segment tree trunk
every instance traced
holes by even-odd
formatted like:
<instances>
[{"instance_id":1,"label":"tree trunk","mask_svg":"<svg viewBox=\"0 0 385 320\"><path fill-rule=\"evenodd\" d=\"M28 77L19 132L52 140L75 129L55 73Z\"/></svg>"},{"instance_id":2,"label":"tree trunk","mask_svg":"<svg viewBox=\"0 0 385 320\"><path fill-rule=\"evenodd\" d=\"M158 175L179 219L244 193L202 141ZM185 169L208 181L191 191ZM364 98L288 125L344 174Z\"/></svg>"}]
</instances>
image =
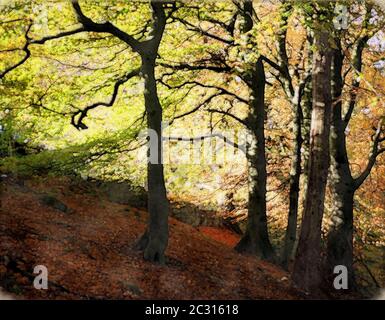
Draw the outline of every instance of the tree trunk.
<instances>
[{"instance_id":1,"label":"tree trunk","mask_svg":"<svg viewBox=\"0 0 385 320\"><path fill-rule=\"evenodd\" d=\"M321 281L320 263L321 243L321 227L324 208L325 193L329 164L329 147L330 119L332 102L331 97L331 53L329 47L329 33L323 28L315 33L315 49L313 61L313 107L311 125L310 157L309 161L308 182L303 216L299 241L293 271L293 280L299 288L310 292L318 289Z\"/></svg>"},{"instance_id":2,"label":"tree trunk","mask_svg":"<svg viewBox=\"0 0 385 320\"><path fill-rule=\"evenodd\" d=\"M302 99L303 121L301 130L303 139L302 150L302 179L303 193L305 196L307 187L308 179L309 166L310 150L310 135L311 125L312 103L312 81L309 81L306 85L304 90L304 94ZM303 208L304 206L305 197L303 200Z\"/></svg>"},{"instance_id":3,"label":"tree trunk","mask_svg":"<svg viewBox=\"0 0 385 320\"><path fill-rule=\"evenodd\" d=\"M253 254L263 259L272 260L274 257L274 252L269 239L266 210L266 191L267 177L265 147L265 137L264 126L266 113L264 100L265 94L265 73L262 59L259 58L248 82L252 92L250 108L249 114L247 119L249 135L247 140L247 149L246 154L248 165L248 190L249 194L248 211L248 220L246 232L236 247L236 251Z\"/></svg>"},{"instance_id":4,"label":"tree trunk","mask_svg":"<svg viewBox=\"0 0 385 320\"><path fill-rule=\"evenodd\" d=\"M295 106L295 110L293 128L294 139L293 152L291 159L290 181L289 198L289 207L288 222L286 230L284 246L281 261L282 266L287 269L289 261L291 258L296 240L297 228L300 183L301 169L301 152L303 140L302 141L301 126L301 118L300 101L297 101L297 105Z\"/></svg>"},{"instance_id":5,"label":"tree trunk","mask_svg":"<svg viewBox=\"0 0 385 320\"><path fill-rule=\"evenodd\" d=\"M304 138L302 131L305 126L305 120L308 127L306 132L310 132L310 119L309 110L311 110L311 90L309 96L309 79L311 75L311 60L312 56L311 49L311 32L307 37L307 58L308 62L302 79L296 87L293 86L293 80L290 74L289 67L289 59L287 55L286 43L288 22L292 8L292 4L288 2L282 3L279 29L277 32L277 48L279 60L279 64L282 70L284 80L282 80L284 90L290 102L293 113L293 133L294 137L293 150L291 158L291 163L289 189L289 212L284 244L281 256L281 265L288 270L289 263L292 259L297 239L297 230L299 206L300 186L300 180L302 172L302 149L304 147L304 142L308 141L306 133Z\"/></svg>"},{"instance_id":6,"label":"tree trunk","mask_svg":"<svg viewBox=\"0 0 385 320\"><path fill-rule=\"evenodd\" d=\"M166 193L164 174L162 159L162 134L161 130L162 122L162 108L158 98L156 81L155 76L155 64L156 54L147 53L142 58L142 71L145 83L145 91L144 96L147 115L148 128L157 134L158 139L155 146L158 157L156 163L148 163L147 168L148 196L148 211L150 216L147 230L140 240L138 244L139 249L144 250L144 259L165 264L165 253L168 243L168 221L169 205Z\"/></svg>"},{"instance_id":7,"label":"tree trunk","mask_svg":"<svg viewBox=\"0 0 385 320\"><path fill-rule=\"evenodd\" d=\"M332 194L332 207L330 229L327 238L327 255L326 276L332 280L334 267L337 265L343 265L347 267L348 271L350 287L354 287L353 252L353 204L355 189L354 183L349 164L346 145L345 124L342 118L342 101L341 97L343 88L342 70L343 64L343 56L341 48L333 49L333 73L332 92L334 104L331 129L331 144L330 148L331 154L331 166L330 183Z\"/></svg>"},{"instance_id":8,"label":"tree trunk","mask_svg":"<svg viewBox=\"0 0 385 320\"><path fill-rule=\"evenodd\" d=\"M353 223L354 195L369 173L375 162L375 157L370 160L367 168L368 170L357 179L352 178L347 150L345 130L351 118L357 102L357 90L360 86L360 81L354 78L351 84L351 89L346 104L347 111L344 118L342 114L342 94L344 85L342 75L343 62L344 56L337 37L335 40L339 47L333 51L333 97L334 103L331 142L331 172L330 183L332 191L332 204L331 223L327 239L327 258L326 271L329 278L333 274L333 270L336 265L343 265L347 267L349 279L349 288L354 290L356 286L353 264ZM362 72L362 54L370 35L366 33L358 39L353 49L353 55L352 62L354 69L358 72ZM367 4L365 17L362 23L362 28L368 28L371 15L372 4Z\"/></svg>"},{"instance_id":9,"label":"tree trunk","mask_svg":"<svg viewBox=\"0 0 385 320\"><path fill-rule=\"evenodd\" d=\"M299 191L299 187L301 172L301 151L302 139L301 130L302 114L300 102L303 91L300 85L295 89L293 85L293 80L290 74L289 67L289 59L287 54L286 41L287 37L288 21L292 11L292 4L288 2L283 2L280 8L279 25L277 32L277 48L279 65L281 69L282 84L285 93L291 105L293 113L293 134L294 136L293 151L291 158L291 163L289 189L289 207L288 220L285 237L284 245L281 256L281 264L286 269L296 240L298 211Z\"/></svg>"},{"instance_id":10,"label":"tree trunk","mask_svg":"<svg viewBox=\"0 0 385 320\"><path fill-rule=\"evenodd\" d=\"M305 85L301 103L303 116L302 125L301 129L303 141L302 146L302 187L303 194L306 195L306 192L308 180L309 165L310 149L310 135L311 125L312 103L312 93L313 89L312 84L312 79L311 75L309 81L307 81ZM314 43L314 39L313 30L307 27L307 65L306 69L311 73L312 68L313 64L313 52L312 48ZM304 207L305 196L303 202L303 209Z\"/></svg>"},{"instance_id":11,"label":"tree trunk","mask_svg":"<svg viewBox=\"0 0 385 320\"><path fill-rule=\"evenodd\" d=\"M334 267L338 265L344 265L348 270L348 279L349 289L355 289L355 279L353 265L353 206L354 192L351 184L349 182L348 184L349 178L343 176L342 172L333 165L332 172L333 177L331 178L332 196L332 213L330 229L327 238L327 266L326 270L328 279L332 279Z\"/></svg>"},{"instance_id":12,"label":"tree trunk","mask_svg":"<svg viewBox=\"0 0 385 320\"><path fill-rule=\"evenodd\" d=\"M165 184L163 164L163 147L162 124L162 107L158 98L157 85L155 75L155 65L159 47L166 25L166 18L162 2L151 1L153 20L153 27L150 35L151 39L141 45L139 51L142 61L141 72L145 82L144 95L148 129L157 137L155 144L149 144L148 151L149 155L156 154L155 160L152 156L148 163L147 168L148 198L148 205L149 219L148 226L146 231L138 243L138 248L144 251L144 259L162 264L165 264L165 251L167 247L169 234L168 225L169 204L166 191Z\"/></svg>"}]
</instances>

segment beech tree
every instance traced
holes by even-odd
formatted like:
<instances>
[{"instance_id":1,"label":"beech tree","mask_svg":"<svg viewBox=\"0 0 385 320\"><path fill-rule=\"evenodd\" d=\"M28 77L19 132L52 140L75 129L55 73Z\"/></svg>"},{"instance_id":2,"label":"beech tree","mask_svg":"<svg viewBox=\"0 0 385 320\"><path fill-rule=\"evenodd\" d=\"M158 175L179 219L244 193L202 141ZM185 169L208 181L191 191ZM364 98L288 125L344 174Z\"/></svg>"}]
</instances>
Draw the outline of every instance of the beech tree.
<instances>
[{"instance_id":1,"label":"beech tree","mask_svg":"<svg viewBox=\"0 0 385 320\"><path fill-rule=\"evenodd\" d=\"M346 30L337 30L334 23L336 3L329 1L276 1L265 3L248 0L213 2L150 1L146 3L117 1L103 3L69 1L48 20L52 24L60 24L52 34L38 27L38 23L23 5L0 13L5 16L14 10L24 17L0 22L0 29L9 32L0 41L2 58L0 65L1 122L11 121L14 113L21 112L19 129L30 120L28 112L32 110L38 114L30 126L52 121L49 125L53 132L58 126L44 111L63 118L85 136L99 120L118 124L117 116L109 118L110 112L116 111L133 118L135 106L141 111L140 123L157 136L156 144L147 147L149 162L135 174L147 180L149 219L146 230L135 246L143 252L145 259L163 264L168 243L168 224L169 204L166 193L163 154L162 119L170 120L171 127L179 119L186 119L182 129L225 130L233 128L247 131L247 139L243 145L234 140L231 145L244 151L245 166L235 171L243 185L223 181L218 188L237 192L241 209L230 218L247 217L241 237L235 248L238 252L249 254L280 264L292 272L292 278L298 287L309 292L320 290L322 277L330 278L335 265L345 265L349 272L349 284L354 285L354 250L358 249L353 240L355 203L359 188L369 190L364 184L381 155L385 154L385 123L379 105L383 96L376 91L383 86L380 79L373 87L363 73L373 75L372 57L383 63L380 51L367 50L368 42L383 26L383 22L375 22L378 16L371 3L359 4L350 9L355 23ZM94 136L80 147L69 148L67 160L73 170L74 162L91 162L107 154L133 151L128 148L120 148L124 140L138 140L138 134L127 120L124 136L115 132L99 144ZM350 126L356 134L364 136L370 131L371 137L369 154L358 152L349 137ZM365 118L360 110L375 94L377 101L373 103L376 113ZM169 139L193 142L217 136L229 142L223 134ZM170 170L169 182L178 176L173 167L166 167L166 178ZM13 169L20 159L4 153ZM275 243L282 244L280 257L276 257ZM91 79L81 80L82 72L94 75ZM48 162L63 145L57 146L48 158ZM189 168L184 180L197 173ZM136 91L137 100L132 103L131 89ZM197 117L197 123L189 123L189 116ZM127 161L122 167L131 167L133 162ZM77 52L73 62L69 51ZM197 189L188 187L197 198ZM131 179L128 173L119 181ZM210 167L208 175L217 176ZM303 214L299 233L297 224ZM29 104L29 109L17 111L23 107ZM331 220L329 228L322 223ZM55 162L49 168L61 166ZM237 209L225 209L233 214ZM31 161L26 155L26 166ZM365 15L359 10L366 7ZM367 129L371 121L374 128Z\"/></svg>"},{"instance_id":2,"label":"beech tree","mask_svg":"<svg viewBox=\"0 0 385 320\"><path fill-rule=\"evenodd\" d=\"M275 76L280 84L290 105L293 116L293 144L292 148L289 187L289 207L287 224L284 243L280 259L281 264L286 268L294 253L294 248L297 238L297 229L299 209L300 183L301 175L306 177L308 157L310 122L310 115L312 106L311 101L311 84L312 52L311 47L313 42L311 30L308 27L306 39L304 40L301 55L304 62L303 70L299 71L299 63L296 65L291 65L287 51L287 33L289 25L289 20L295 7L291 1L283 1L279 9L278 24L279 28L276 34L276 39L277 63L267 59L266 60L277 73ZM306 185L306 178L303 184Z\"/></svg>"},{"instance_id":3,"label":"beech tree","mask_svg":"<svg viewBox=\"0 0 385 320\"><path fill-rule=\"evenodd\" d=\"M367 3L364 8L366 12L362 16L361 30L357 39L350 46L352 60L347 62L347 54L341 41L343 31L338 32L333 40L337 46L333 51L332 89L334 105L332 117L331 136L331 165L330 169L331 203L331 221L330 228L327 238L327 272L331 274L334 267L338 265L345 265L348 269L350 288L354 287L355 281L353 264L354 260L353 249L353 224L354 196L356 192L365 181L374 166L379 155L385 152L385 146L380 146L385 139L384 123L380 118L375 124L370 151L365 169L355 178L351 170L351 165L348 154L346 131L353 116L357 103L359 91L362 80L360 76L363 70L363 53L367 45L368 40L379 30L377 25L370 25L373 6ZM347 71L352 70L351 82L347 92L343 92L347 85Z\"/></svg>"},{"instance_id":4,"label":"beech tree","mask_svg":"<svg viewBox=\"0 0 385 320\"><path fill-rule=\"evenodd\" d=\"M252 254L266 260L275 260L275 253L270 241L268 229L266 206L267 179L265 141L265 124L266 116L265 93L266 81L264 61L273 62L266 58L259 52L258 45L253 37L253 28L256 24L257 19L252 1L245 0L236 2L230 19L224 23L213 16L208 15L206 21L220 28L225 33L226 37L220 36L213 32L204 30L184 17L173 16L175 20L182 23L190 30L219 43L226 47L225 51L229 52L232 48L238 48L239 54L247 58L236 62L229 60L225 55L223 58L216 56L206 61L196 61L189 63L162 63L162 66L175 70L184 70L188 71L203 70L239 77L248 89L248 98L244 98L237 94L223 87L210 85L189 80L177 86L169 86L166 80L162 82L170 88L180 88L190 85L194 85L209 89L217 89L217 92L210 96L192 110L176 116L174 120L187 116L205 107L217 97L227 97L248 106L248 113L246 118L242 119L229 111L214 107L208 107L207 111L213 114L219 114L232 119L244 126L248 133L245 149L248 174L248 213L246 230L241 239L235 248L239 252ZM238 36L243 38L241 48L236 41ZM240 28L236 31L235 24L240 20ZM237 62L242 65L241 72L236 66Z\"/></svg>"},{"instance_id":5,"label":"beech tree","mask_svg":"<svg viewBox=\"0 0 385 320\"><path fill-rule=\"evenodd\" d=\"M97 102L78 110L71 115L71 123L80 131L88 128L84 121L90 111L101 106L108 107L113 106L122 85L134 77L142 77L144 81L144 97L148 128L157 133L161 138L162 107L159 101L155 76L155 69L158 50L166 25L167 18L175 9L175 2L150 1L152 12L152 22L147 39L140 41L108 21L103 23L95 22L84 13L78 1L74 0L71 3L80 27L54 35L48 35L40 39L31 39L29 35L33 22L29 23L25 35L25 45L21 50L25 53L23 58L15 64L9 67L0 74L2 79L12 71L26 62L31 56L31 45L42 44L50 41L84 32L110 34L129 46L131 50L139 55L141 60L141 67L134 70L130 70L123 76L116 81L112 96L108 102ZM169 207L164 180L163 165L161 160L162 154L162 139L158 139L156 147L158 158L154 163L148 163L147 169L148 191L148 209L150 217L147 230L138 243L138 248L144 251L144 258L148 260L161 263L165 263L165 252L168 242L168 215ZM141 33L146 33L148 26L147 24Z\"/></svg>"},{"instance_id":6,"label":"beech tree","mask_svg":"<svg viewBox=\"0 0 385 320\"><path fill-rule=\"evenodd\" d=\"M313 100L310 139L310 150L308 176L308 181L306 191L304 209L298 246L295 259L292 277L294 282L301 288L310 292L318 290L321 282L321 229L324 210L325 193L330 160L329 143L332 104L331 87L331 71L332 53L330 46L332 27L332 18L330 4L312 3L309 8L316 18L313 22L314 38L314 51L312 75L313 87Z\"/></svg>"}]
</instances>

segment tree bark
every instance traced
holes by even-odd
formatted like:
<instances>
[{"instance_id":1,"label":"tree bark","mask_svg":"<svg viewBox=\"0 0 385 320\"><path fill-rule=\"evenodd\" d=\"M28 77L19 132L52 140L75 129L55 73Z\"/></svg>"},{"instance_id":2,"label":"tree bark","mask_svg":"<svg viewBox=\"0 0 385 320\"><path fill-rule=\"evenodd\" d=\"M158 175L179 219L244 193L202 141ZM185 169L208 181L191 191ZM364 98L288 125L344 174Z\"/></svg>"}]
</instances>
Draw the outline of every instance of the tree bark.
<instances>
[{"instance_id":1,"label":"tree bark","mask_svg":"<svg viewBox=\"0 0 385 320\"><path fill-rule=\"evenodd\" d=\"M310 137L311 125L312 103L312 81L309 81L306 85L304 90L304 94L302 98L303 121L301 130L303 139L302 150L302 178L303 194L306 194L307 185L308 181L309 163L310 153ZM303 208L304 204L305 197L303 203Z\"/></svg>"},{"instance_id":2,"label":"tree bark","mask_svg":"<svg viewBox=\"0 0 385 320\"><path fill-rule=\"evenodd\" d=\"M330 279L332 278L334 267L340 264L348 268L348 279L349 289L353 289L355 286L355 279L353 265L353 207L354 191L349 183L346 183L349 179L340 174L342 170L337 169L333 164L332 172L333 178L331 178L332 193L332 213L330 229L327 238L327 259L326 276Z\"/></svg>"},{"instance_id":3,"label":"tree bark","mask_svg":"<svg viewBox=\"0 0 385 320\"><path fill-rule=\"evenodd\" d=\"M354 180L351 173L347 152L346 145L345 126L342 117L342 99L341 99L343 87L342 70L344 57L341 48L337 48L333 50L332 81L332 93L334 106L332 115L330 147L331 155L330 178L330 183L332 194L332 204L330 228L327 238L327 257L326 276L331 277L333 274L333 270L336 265L343 265L348 268L349 284L353 284L354 279L353 262L353 214Z\"/></svg>"},{"instance_id":4,"label":"tree bark","mask_svg":"<svg viewBox=\"0 0 385 320\"><path fill-rule=\"evenodd\" d=\"M303 216L300 235L293 271L293 280L298 287L309 292L318 290L321 282L320 262L321 244L321 227L324 208L325 193L329 164L329 147L330 119L332 102L331 95L331 56L329 40L329 33L326 29L322 28L315 33L315 49L313 61L313 107L311 125L310 157L309 161L308 182Z\"/></svg>"},{"instance_id":5,"label":"tree bark","mask_svg":"<svg viewBox=\"0 0 385 320\"><path fill-rule=\"evenodd\" d=\"M281 259L282 266L287 269L293 250L296 241L297 231L298 210L299 200L300 182L301 170L301 152L303 141L301 131L302 116L300 108L300 100L295 108L293 126L294 141L293 148L293 153L291 159L290 181L289 194L289 205L288 222L286 230L284 246Z\"/></svg>"},{"instance_id":6,"label":"tree bark","mask_svg":"<svg viewBox=\"0 0 385 320\"><path fill-rule=\"evenodd\" d=\"M286 85L286 95L289 97L293 112L293 134L294 136L293 151L291 158L290 183L289 186L289 206L288 221L285 236L285 240L281 257L281 265L288 270L289 263L293 258L297 241L297 229L299 209L300 188L301 174L303 178L303 184L306 185L307 181L307 174L309 147L311 113L312 105L311 78L312 56L312 38L310 33L307 38L307 65L304 73L303 78L296 88L291 85ZM281 67L287 70L286 74L290 77L290 84L292 81L289 72L288 67L281 64ZM288 58L280 60L288 61ZM305 170L302 170L302 165L304 166Z\"/></svg>"},{"instance_id":7,"label":"tree bark","mask_svg":"<svg viewBox=\"0 0 385 320\"><path fill-rule=\"evenodd\" d=\"M333 270L336 265L343 265L347 267L348 271L350 289L354 289L356 285L353 264L353 226L354 194L366 177L361 175L364 179L360 182L352 176L347 150L347 146L345 130L349 123L356 105L357 99L357 94L356 90L360 85L360 81L354 78L352 81L352 88L346 103L347 112L344 117L342 114L343 105L342 100L343 89L344 85L342 76L344 55L342 51L339 38L334 40L337 44L337 48L333 50L333 73L332 92L334 104L332 121L331 148L331 165L330 184L332 192L332 207L330 227L327 237L327 250L326 271L328 276L333 275ZM354 69L358 72L362 72L362 54L369 37L366 31L357 41L354 47L353 61L352 62ZM371 15L371 5L369 5L363 22L363 28L367 28ZM371 165L375 164L369 160L368 168L370 173ZM371 158L375 161L375 157Z\"/></svg>"},{"instance_id":8,"label":"tree bark","mask_svg":"<svg viewBox=\"0 0 385 320\"><path fill-rule=\"evenodd\" d=\"M289 67L289 59L287 53L286 41L287 37L288 22L292 9L292 4L288 2L283 2L280 8L279 23L277 33L277 45L278 60L280 69L281 81L284 91L293 111L293 134L294 136L293 151L291 158L291 163L289 189L289 207L287 228L286 229L284 245L281 256L281 264L284 268L288 268L288 263L296 240L299 196L299 186L301 171L301 152L302 138L301 131L302 113L300 104L302 91L299 87L294 88L293 84L293 80L290 74Z\"/></svg>"},{"instance_id":9,"label":"tree bark","mask_svg":"<svg viewBox=\"0 0 385 320\"><path fill-rule=\"evenodd\" d=\"M158 98L157 85L155 75L155 66L158 49L164 30L166 24L164 10L161 3L152 3L154 22L153 38L146 44L140 52L142 60L142 67L141 69L145 84L145 88L144 95L148 129L156 133L157 138L155 150L148 150L149 153L156 151L157 157L157 161L154 163L149 162L147 166L148 198L148 205L149 219L148 226L146 231L138 243L138 248L144 251L144 259L162 264L165 264L165 253L168 243L168 237L169 233L168 226L169 205L166 192L162 154L163 154L162 123L162 107ZM149 145L150 148L155 146Z\"/></svg>"},{"instance_id":10,"label":"tree bark","mask_svg":"<svg viewBox=\"0 0 385 320\"><path fill-rule=\"evenodd\" d=\"M263 259L270 260L274 259L274 251L269 239L266 210L266 191L267 177L265 147L265 137L264 126L266 113L265 108L265 73L262 59L259 57L248 83L251 89L251 101L249 114L247 120L249 135L248 137L246 154L248 165L248 193L249 197L248 208L248 221L245 233L235 248L239 252L253 254Z\"/></svg>"}]
</instances>

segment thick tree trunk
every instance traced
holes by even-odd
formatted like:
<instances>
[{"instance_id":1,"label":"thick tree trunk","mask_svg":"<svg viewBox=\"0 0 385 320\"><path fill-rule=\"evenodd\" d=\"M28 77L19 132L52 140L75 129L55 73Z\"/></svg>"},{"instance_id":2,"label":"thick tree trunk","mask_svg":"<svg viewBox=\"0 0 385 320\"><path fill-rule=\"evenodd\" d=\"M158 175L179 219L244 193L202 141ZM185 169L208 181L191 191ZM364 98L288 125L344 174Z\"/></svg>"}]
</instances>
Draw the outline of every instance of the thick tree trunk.
<instances>
[{"instance_id":1,"label":"thick tree trunk","mask_svg":"<svg viewBox=\"0 0 385 320\"><path fill-rule=\"evenodd\" d=\"M310 157L309 160L308 183L303 217L299 241L295 259L293 273L292 277L297 286L307 291L314 291L318 289L321 281L320 263L321 245L321 227L324 208L325 193L329 164L329 147L330 119L332 102L331 95L331 56L329 40L329 33L325 30L318 30L315 34L315 49L313 63L313 107L311 125Z\"/></svg>"},{"instance_id":2,"label":"thick tree trunk","mask_svg":"<svg viewBox=\"0 0 385 320\"><path fill-rule=\"evenodd\" d=\"M252 90L252 94L249 114L247 119L249 135L247 140L247 148L246 155L248 163L249 202L248 205L248 222L246 231L236 248L238 252L253 254L263 259L272 260L274 256L274 252L269 239L266 210L266 185L267 181L264 126L266 113L264 100L265 94L265 73L262 59L259 58L248 82Z\"/></svg>"},{"instance_id":3,"label":"thick tree trunk","mask_svg":"<svg viewBox=\"0 0 385 320\"><path fill-rule=\"evenodd\" d=\"M329 279L333 279L333 271L335 266L340 265L347 267L348 271L348 281L349 289L355 289L355 279L353 265L353 206L354 192L348 177L343 177L342 173L333 165L332 172L333 178L331 178L332 192L332 213L330 229L327 238L327 276Z\"/></svg>"},{"instance_id":4,"label":"thick tree trunk","mask_svg":"<svg viewBox=\"0 0 385 320\"><path fill-rule=\"evenodd\" d=\"M332 280L334 267L337 265L343 265L348 268L349 282L351 288L355 286L354 280L353 259L353 205L355 189L354 180L351 173L346 145L345 124L342 118L342 101L341 97L343 88L342 70L343 62L343 56L341 48L333 49L333 73L332 92L334 104L331 129L331 143L330 148L331 154L330 183L332 194L332 207L330 229L327 238L327 255L326 276Z\"/></svg>"},{"instance_id":5,"label":"thick tree trunk","mask_svg":"<svg viewBox=\"0 0 385 320\"><path fill-rule=\"evenodd\" d=\"M327 262L325 270L330 278L333 273L333 270L336 265L343 265L347 267L349 279L349 288L354 290L356 287L353 263L353 224L354 196L355 192L363 182L369 173L375 162L375 157L370 160L366 172L357 179L352 178L347 150L345 130L350 120L356 105L357 99L357 90L360 86L360 81L354 78L352 81L350 93L346 103L347 111L343 118L342 111L342 101L343 83L342 72L344 55L341 48L338 48L333 51L333 97L334 103L331 142L331 172L330 183L332 191L332 204L331 223L327 239ZM357 72L362 72L362 57L363 51L369 38L369 34L367 33L358 39L353 49L353 56L352 63ZM364 28L367 28L371 17L371 11L372 5L368 3L366 14L362 23ZM335 38L335 42L339 45L339 40Z\"/></svg>"},{"instance_id":6,"label":"thick tree trunk","mask_svg":"<svg viewBox=\"0 0 385 320\"><path fill-rule=\"evenodd\" d=\"M149 148L156 148L156 150L149 150L149 152L158 154L156 163L148 163L147 168L148 194L148 210L150 218L147 230L139 242L139 249L144 250L144 258L151 261L158 262L162 264L165 262L165 252L168 242L168 221L169 205L166 193L162 157L162 134L161 130L162 120L162 108L158 98L156 82L154 70L155 68L155 59L156 55L147 54L142 57L142 71L145 83L145 105L147 116L148 128L157 134L158 139L155 146L150 144Z\"/></svg>"}]
</instances>

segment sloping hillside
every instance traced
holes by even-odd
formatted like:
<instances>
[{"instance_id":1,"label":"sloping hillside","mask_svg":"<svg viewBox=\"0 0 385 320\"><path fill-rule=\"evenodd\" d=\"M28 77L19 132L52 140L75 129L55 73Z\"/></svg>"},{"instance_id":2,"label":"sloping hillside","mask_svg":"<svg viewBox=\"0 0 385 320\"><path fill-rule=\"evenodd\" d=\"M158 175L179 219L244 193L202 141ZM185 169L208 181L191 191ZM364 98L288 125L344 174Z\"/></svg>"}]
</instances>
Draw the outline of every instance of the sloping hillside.
<instances>
[{"instance_id":1,"label":"sloping hillside","mask_svg":"<svg viewBox=\"0 0 385 320\"><path fill-rule=\"evenodd\" d=\"M0 286L22 298L76 299L300 299L305 297L291 287L288 274L274 266L251 257L242 256L233 251L231 246L237 241L237 235L228 230L216 228L195 228L170 217L170 244L167 253L168 261L166 266L159 266L143 261L141 253L134 250L133 245L144 230L147 217L145 210L109 202L101 190L89 184L72 181L68 179L49 178L36 180L25 180L7 177L2 182L0 225ZM33 268L37 265L45 265L49 272L49 290L37 290L33 288Z\"/></svg>"}]
</instances>

